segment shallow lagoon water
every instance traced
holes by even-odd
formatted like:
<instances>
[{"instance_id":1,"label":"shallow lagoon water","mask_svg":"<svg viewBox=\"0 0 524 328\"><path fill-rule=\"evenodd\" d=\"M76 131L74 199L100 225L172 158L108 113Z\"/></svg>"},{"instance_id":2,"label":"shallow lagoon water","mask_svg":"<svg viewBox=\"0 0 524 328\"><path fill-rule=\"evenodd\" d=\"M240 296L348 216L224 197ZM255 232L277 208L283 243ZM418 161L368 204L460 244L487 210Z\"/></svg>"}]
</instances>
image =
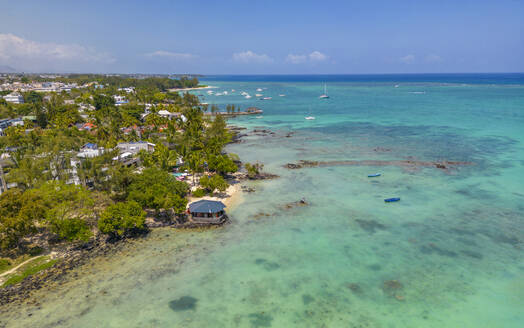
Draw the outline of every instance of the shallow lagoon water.
<instances>
[{"instance_id":1,"label":"shallow lagoon water","mask_svg":"<svg viewBox=\"0 0 524 328\"><path fill-rule=\"evenodd\" d=\"M281 175L277 180L246 183L256 188L256 192L243 195L244 202L230 210L233 223L220 229L200 232L177 231L170 229L155 230L146 238L132 242L116 255L98 259L73 271L68 280L35 293L39 304L19 306L1 314L0 325L11 327L330 327L520 327L524 325L524 259L522 250L524 237L524 112L524 84L492 84L429 82L328 82L329 100L317 100L322 88L319 82L246 80L205 81L221 90L236 89L235 94L228 96L206 96L205 101L222 105L230 103L258 106L265 110L263 118L245 117L233 120L235 125L270 128L277 135L247 137L245 142L227 146L245 161L262 161L267 171ZM283 168L284 164L302 159L317 160L407 160L454 160L474 163L446 172L435 168L409 169L402 167L339 166L290 170ZM254 95L256 88L268 88L262 92L273 100L243 99L238 93L244 90ZM308 206L285 206L303 197L310 202ZM385 204L383 198L401 196L399 203ZM369 179L367 174L381 171L382 177ZM303 120L309 112L317 118L313 121Z\"/></svg>"}]
</instances>

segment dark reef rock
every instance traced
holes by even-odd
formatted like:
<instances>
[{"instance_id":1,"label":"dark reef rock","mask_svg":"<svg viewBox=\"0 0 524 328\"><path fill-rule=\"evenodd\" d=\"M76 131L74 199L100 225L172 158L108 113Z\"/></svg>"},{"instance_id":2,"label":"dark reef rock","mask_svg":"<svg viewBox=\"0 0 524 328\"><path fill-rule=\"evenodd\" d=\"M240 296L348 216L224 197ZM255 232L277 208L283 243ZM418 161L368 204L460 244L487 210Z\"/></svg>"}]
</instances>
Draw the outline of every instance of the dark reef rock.
<instances>
[{"instance_id":1,"label":"dark reef rock","mask_svg":"<svg viewBox=\"0 0 524 328\"><path fill-rule=\"evenodd\" d=\"M196 307L197 299L190 296L184 296L180 298L169 302L169 306L172 310L177 312L180 311L194 310Z\"/></svg>"},{"instance_id":2,"label":"dark reef rock","mask_svg":"<svg viewBox=\"0 0 524 328\"><path fill-rule=\"evenodd\" d=\"M362 229L371 234L375 233L377 229L378 230L385 230L386 226L374 220L370 220L356 219L355 221Z\"/></svg>"}]
</instances>

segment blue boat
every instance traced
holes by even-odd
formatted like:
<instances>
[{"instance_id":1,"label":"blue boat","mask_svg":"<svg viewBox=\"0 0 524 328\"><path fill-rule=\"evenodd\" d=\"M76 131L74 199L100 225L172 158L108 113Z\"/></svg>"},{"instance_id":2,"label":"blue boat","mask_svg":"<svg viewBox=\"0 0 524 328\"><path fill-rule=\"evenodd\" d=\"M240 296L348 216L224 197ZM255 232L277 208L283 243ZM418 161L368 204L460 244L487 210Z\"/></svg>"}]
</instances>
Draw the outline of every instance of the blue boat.
<instances>
[{"instance_id":1,"label":"blue boat","mask_svg":"<svg viewBox=\"0 0 524 328\"><path fill-rule=\"evenodd\" d=\"M377 177L381 176L381 173L377 173L373 174L369 174L368 177Z\"/></svg>"},{"instance_id":2,"label":"blue boat","mask_svg":"<svg viewBox=\"0 0 524 328\"><path fill-rule=\"evenodd\" d=\"M396 198L389 198L383 200L386 202L396 202L400 200L400 198L398 197L394 197Z\"/></svg>"}]
</instances>

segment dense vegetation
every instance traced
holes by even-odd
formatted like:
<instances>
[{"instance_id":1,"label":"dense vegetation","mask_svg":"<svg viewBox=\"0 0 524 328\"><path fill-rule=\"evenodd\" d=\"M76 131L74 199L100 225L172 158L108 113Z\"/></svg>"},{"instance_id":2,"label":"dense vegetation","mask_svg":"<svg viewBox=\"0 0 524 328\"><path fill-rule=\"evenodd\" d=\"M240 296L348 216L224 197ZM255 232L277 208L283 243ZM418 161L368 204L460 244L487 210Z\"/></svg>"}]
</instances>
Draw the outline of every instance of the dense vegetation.
<instances>
[{"instance_id":1,"label":"dense vegetation","mask_svg":"<svg viewBox=\"0 0 524 328\"><path fill-rule=\"evenodd\" d=\"M170 172L176 167L193 173L193 181L201 184L200 192L209 193L226 190L227 184L224 177L238 169L232 156L223 153L223 148L231 139L224 118L218 114L213 121L202 114L206 107L200 105L197 96L164 91L169 88L195 86L199 82L195 79L146 78L142 79L80 75L61 79L66 82L86 83L95 81L106 86L101 89L93 87L43 95L35 92L24 93L26 104L16 105L0 101L0 117L36 116L24 122L23 126L10 126L0 138L0 150L4 155L0 162L4 174L0 176L11 188L0 196L0 252L7 254L18 254L30 251L35 238L48 238L50 242L60 243L89 240L99 232L117 238L144 229L145 210L169 210L177 214L184 213L187 203L186 196L190 191L186 182L177 181ZM140 140L156 144L153 152L142 151L139 155L139 167L125 165L117 159L118 151L115 147L119 142ZM77 156L82 146L88 142L95 143L104 150L99 156L82 158ZM160 109L181 113L178 118L170 120L157 114ZM116 107L113 95L125 95L130 103ZM127 93L117 88L135 86L135 92ZM85 124L90 124L90 129L78 129ZM199 180L196 175L204 174Z\"/></svg>"}]
</instances>

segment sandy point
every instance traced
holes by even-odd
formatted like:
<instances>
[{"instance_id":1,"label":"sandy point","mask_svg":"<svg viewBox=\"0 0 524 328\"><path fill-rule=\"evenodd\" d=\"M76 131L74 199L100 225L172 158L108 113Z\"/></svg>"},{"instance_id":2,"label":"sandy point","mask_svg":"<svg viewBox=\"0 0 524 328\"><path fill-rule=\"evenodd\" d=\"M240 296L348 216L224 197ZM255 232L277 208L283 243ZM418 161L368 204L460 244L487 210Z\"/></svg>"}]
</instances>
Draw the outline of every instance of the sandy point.
<instances>
[{"instance_id":1,"label":"sandy point","mask_svg":"<svg viewBox=\"0 0 524 328\"><path fill-rule=\"evenodd\" d=\"M192 203L192 202L204 199L207 200L212 200L219 201L223 202L226 206L226 211L230 211L240 204L242 202L243 198L241 187L241 182L234 180L230 185L224 192L216 193L212 196L205 196L200 198L192 197L188 197L188 203Z\"/></svg>"}]
</instances>

